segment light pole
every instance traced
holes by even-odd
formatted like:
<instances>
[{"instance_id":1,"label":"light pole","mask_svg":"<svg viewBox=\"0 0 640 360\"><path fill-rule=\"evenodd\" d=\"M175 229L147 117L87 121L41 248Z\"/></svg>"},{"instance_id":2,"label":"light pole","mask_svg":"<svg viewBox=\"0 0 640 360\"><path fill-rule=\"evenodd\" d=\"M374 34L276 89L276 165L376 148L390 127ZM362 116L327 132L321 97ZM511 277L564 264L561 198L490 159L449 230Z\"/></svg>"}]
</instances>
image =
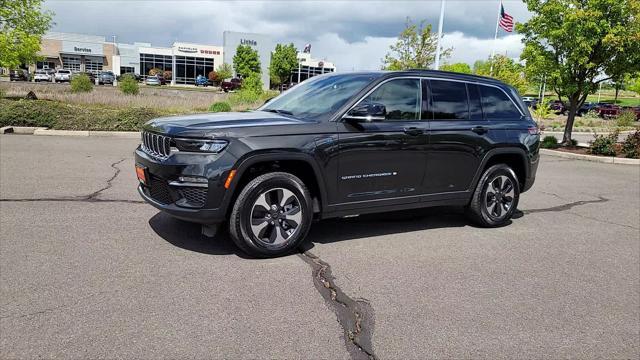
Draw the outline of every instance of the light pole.
<instances>
[{"instance_id":1,"label":"light pole","mask_svg":"<svg viewBox=\"0 0 640 360\"><path fill-rule=\"evenodd\" d=\"M442 34L443 22L445 6L445 0L441 0L440 18L439 19L438 32L437 47L436 51L435 64L434 66L435 70L438 70L440 65L441 43Z\"/></svg>"}]
</instances>

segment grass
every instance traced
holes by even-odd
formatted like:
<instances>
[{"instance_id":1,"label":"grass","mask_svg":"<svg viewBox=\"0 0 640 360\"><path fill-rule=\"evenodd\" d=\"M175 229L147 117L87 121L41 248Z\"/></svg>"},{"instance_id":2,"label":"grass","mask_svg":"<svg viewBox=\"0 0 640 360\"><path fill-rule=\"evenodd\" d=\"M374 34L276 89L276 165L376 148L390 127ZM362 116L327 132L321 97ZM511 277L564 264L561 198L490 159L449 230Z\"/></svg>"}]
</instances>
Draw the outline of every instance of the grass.
<instances>
[{"instance_id":1,"label":"grass","mask_svg":"<svg viewBox=\"0 0 640 360\"><path fill-rule=\"evenodd\" d=\"M141 87L139 95L125 95L118 88L109 86L97 86L89 93L72 93L69 86L61 84L1 83L0 88L8 98L0 99L0 126L40 126L64 130L85 130L136 131L147 121L156 117L204 112L214 103L227 100L233 111L245 111L257 108L267 99L276 96L278 92L268 91L261 95L247 97L243 93L227 94L205 91L185 90L178 88L167 89L161 88ZM25 100L24 96L30 91L34 91L39 100Z\"/></svg>"}]
</instances>

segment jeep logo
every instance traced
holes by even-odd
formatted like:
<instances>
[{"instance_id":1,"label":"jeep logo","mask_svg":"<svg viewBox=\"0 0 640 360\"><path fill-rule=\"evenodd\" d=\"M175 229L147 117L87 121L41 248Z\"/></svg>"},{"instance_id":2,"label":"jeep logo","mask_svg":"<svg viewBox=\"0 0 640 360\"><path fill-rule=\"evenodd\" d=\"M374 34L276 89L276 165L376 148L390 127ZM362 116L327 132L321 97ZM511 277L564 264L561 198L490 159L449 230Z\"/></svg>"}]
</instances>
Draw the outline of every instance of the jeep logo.
<instances>
[{"instance_id":1,"label":"jeep logo","mask_svg":"<svg viewBox=\"0 0 640 360\"><path fill-rule=\"evenodd\" d=\"M91 49L89 48L82 48L74 46L74 51L76 52L91 53Z\"/></svg>"},{"instance_id":2,"label":"jeep logo","mask_svg":"<svg viewBox=\"0 0 640 360\"><path fill-rule=\"evenodd\" d=\"M257 46L257 42L254 40L245 39L241 39L240 43L243 45Z\"/></svg>"}]
</instances>

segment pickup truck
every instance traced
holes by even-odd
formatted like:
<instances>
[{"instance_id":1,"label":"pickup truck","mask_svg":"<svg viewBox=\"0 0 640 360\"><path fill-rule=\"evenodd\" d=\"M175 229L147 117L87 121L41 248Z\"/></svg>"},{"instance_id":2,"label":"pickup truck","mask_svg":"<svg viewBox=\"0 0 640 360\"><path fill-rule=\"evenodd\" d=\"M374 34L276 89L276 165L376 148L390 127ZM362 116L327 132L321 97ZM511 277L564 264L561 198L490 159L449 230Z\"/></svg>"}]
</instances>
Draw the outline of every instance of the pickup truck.
<instances>
[{"instance_id":1,"label":"pickup truck","mask_svg":"<svg viewBox=\"0 0 640 360\"><path fill-rule=\"evenodd\" d=\"M236 90L241 88L242 84L242 80L238 78L234 78L232 79L223 81L221 84L221 89L225 92Z\"/></svg>"}]
</instances>

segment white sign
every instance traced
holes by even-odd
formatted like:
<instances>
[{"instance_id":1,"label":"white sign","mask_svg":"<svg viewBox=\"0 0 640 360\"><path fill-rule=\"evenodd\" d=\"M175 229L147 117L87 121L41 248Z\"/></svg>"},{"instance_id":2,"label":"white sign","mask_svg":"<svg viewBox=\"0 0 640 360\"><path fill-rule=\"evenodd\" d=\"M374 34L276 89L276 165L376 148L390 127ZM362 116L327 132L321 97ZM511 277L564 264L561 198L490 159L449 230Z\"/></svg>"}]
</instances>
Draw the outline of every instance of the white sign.
<instances>
[{"instance_id":1,"label":"white sign","mask_svg":"<svg viewBox=\"0 0 640 360\"><path fill-rule=\"evenodd\" d=\"M102 56L103 54L103 44L101 43L75 42L77 41L62 41L62 53L87 55Z\"/></svg>"},{"instance_id":2,"label":"white sign","mask_svg":"<svg viewBox=\"0 0 640 360\"><path fill-rule=\"evenodd\" d=\"M188 53L194 53L198 52L198 49L194 47L180 46L178 47L178 51Z\"/></svg>"}]
</instances>

